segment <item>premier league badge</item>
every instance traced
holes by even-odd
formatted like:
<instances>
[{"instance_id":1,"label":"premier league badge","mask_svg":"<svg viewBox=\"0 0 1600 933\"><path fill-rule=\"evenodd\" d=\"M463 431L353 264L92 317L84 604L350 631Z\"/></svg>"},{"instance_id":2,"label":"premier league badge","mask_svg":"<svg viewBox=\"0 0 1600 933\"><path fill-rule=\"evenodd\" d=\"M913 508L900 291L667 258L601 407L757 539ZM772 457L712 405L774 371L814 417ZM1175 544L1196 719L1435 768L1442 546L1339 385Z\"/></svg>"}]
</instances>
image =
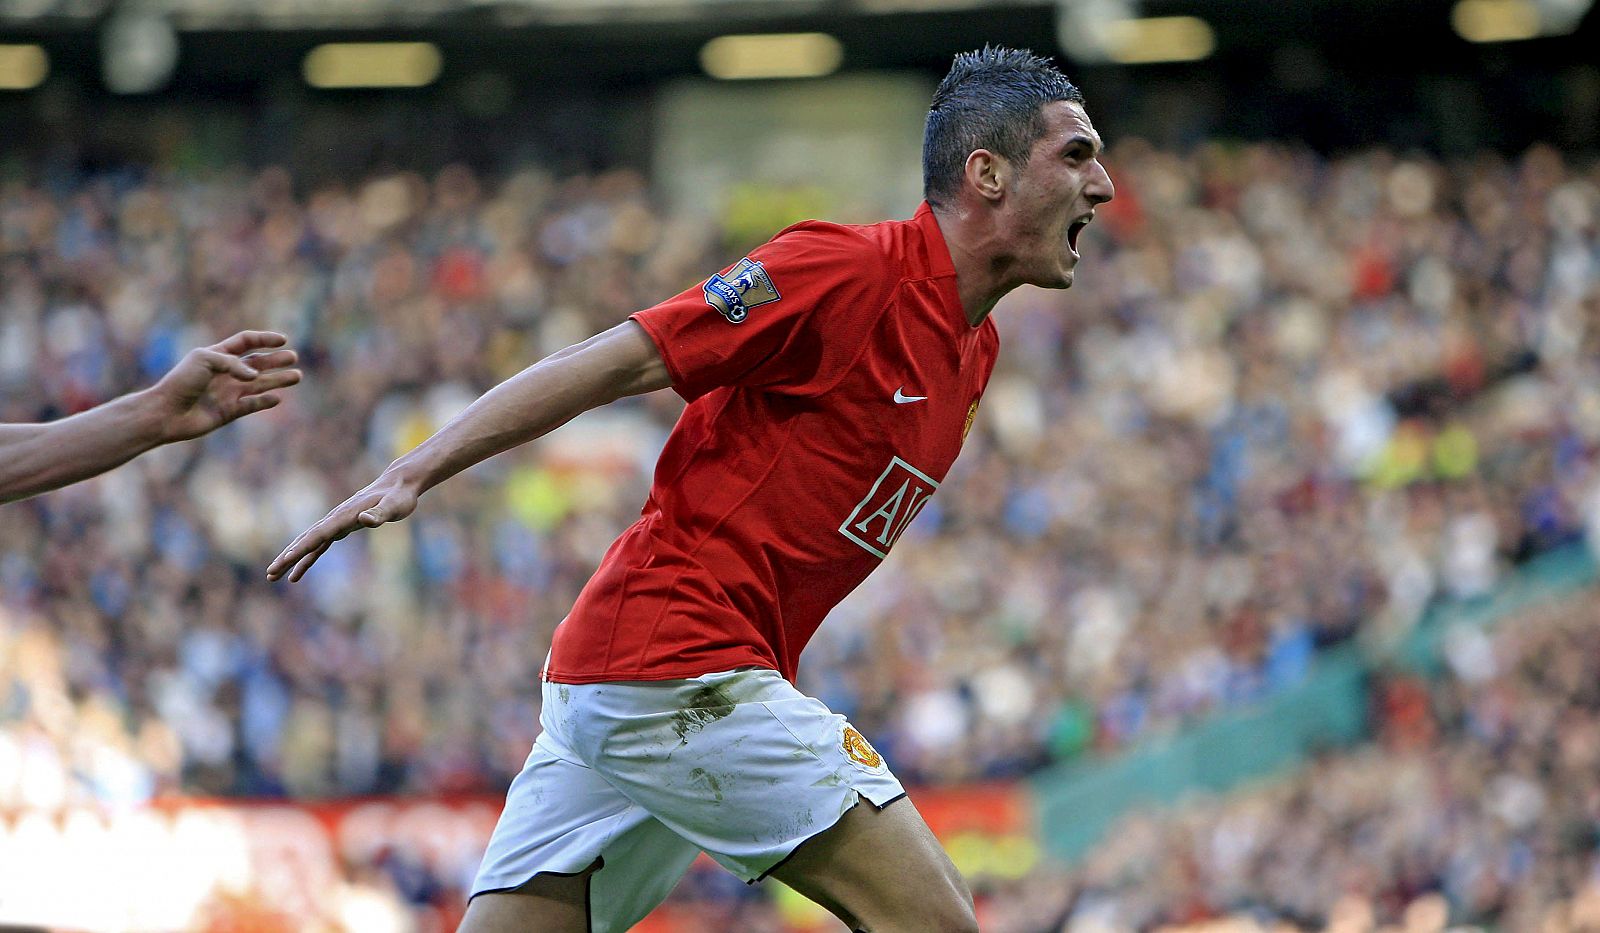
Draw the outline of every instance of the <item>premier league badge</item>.
<instances>
[{"instance_id":1,"label":"premier league badge","mask_svg":"<svg viewBox=\"0 0 1600 933\"><path fill-rule=\"evenodd\" d=\"M724 316L731 324L743 323L751 309L776 301L781 298L761 262L745 257L726 273L714 274L705 284L703 290L706 302Z\"/></svg>"}]
</instances>

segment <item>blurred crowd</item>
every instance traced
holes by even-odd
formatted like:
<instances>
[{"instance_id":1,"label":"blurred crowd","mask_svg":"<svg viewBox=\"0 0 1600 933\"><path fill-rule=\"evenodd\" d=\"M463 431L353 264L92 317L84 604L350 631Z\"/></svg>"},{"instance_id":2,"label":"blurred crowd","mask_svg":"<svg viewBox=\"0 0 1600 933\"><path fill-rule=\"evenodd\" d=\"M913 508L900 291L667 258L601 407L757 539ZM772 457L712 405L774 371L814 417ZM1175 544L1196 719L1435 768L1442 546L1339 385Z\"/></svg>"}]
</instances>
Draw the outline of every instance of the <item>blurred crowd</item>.
<instances>
[{"instance_id":1,"label":"blurred crowd","mask_svg":"<svg viewBox=\"0 0 1600 933\"><path fill-rule=\"evenodd\" d=\"M1074 890L1068 931L1171 929L1230 931L1294 929L1436 933L1448 925L1555 933L1600 929L1600 656L1598 592L1594 590L1505 619L1492 634L1464 626L1451 635L1447 676L1433 684L1398 675L1383 682L1379 742L1355 754L1328 756L1286 782L1191 806L1178 813L1129 819L1075 873L1048 886Z\"/></svg>"},{"instance_id":2,"label":"blurred crowd","mask_svg":"<svg viewBox=\"0 0 1600 933\"><path fill-rule=\"evenodd\" d=\"M1276 145L1204 149L1184 157L1126 142L1107 156L1120 192L1089 231L1080 283L1069 292L1021 291L996 310L1006 349L962 458L898 552L830 618L805 658L801 684L853 718L913 782L1012 776L1089 748L1106 749L1296 680L1321 645L1403 632L1432 596L1485 593L1507 562L1577 534L1596 507L1595 441L1600 435L1600 177L1548 150L1451 166L1377 151L1331 161ZM5 510L0 547L0 606L8 641L27 639L52 660L5 668L4 736L38 750L30 802L155 791L309 795L500 788L521 764L537 723L537 674L549 636L613 536L637 513L655 454L680 405L669 393L621 403L433 491L412 522L342 542L301 586L266 585L260 569L279 546L499 379L684 287L739 254L711 225L663 216L634 172L553 179L531 170L487 181L457 164L428 179L406 172L299 190L288 173L98 173L57 188L9 181L0 194L0 418L31 421L76 411L156 377L185 348L247 325L291 333L309 376L285 407L84 485ZM113 781L92 760L126 761Z\"/></svg>"},{"instance_id":3,"label":"blurred crowd","mask_svg":"<svg viewBox=\"0 0 1600 933\"><path fill-rule=\"evenodd\" d=\"M1021 776L1049 762L1104 751L1297 682L1319 649L1357 637L1380 644L1403 635L1433 597L1483 595L1508 566L1600 523L1600 170L1547 149L1447 163L1380 150L1330 158L1282 145L1210 146L1182 155L1127 140L1105 156L1119 193L1085 234L1077 285L1066 293L1023 289L997 308L1002 357L961 458L893 555L826 623L803 661L800 686L851 717L910 784ZM638 513L655 456L681 405L669 392L618 403L432 490L412 520L339 543L300 585L266 584L264 565L291 538L497 381L700 280L747 250L712 222L666 214L633 171L554 177L532 168L488 178L455 164L431 176L402 171L310 184L283 171L112 169L0 180L0 422L57 418L150 382L187 349L248 326L290 333L308 376L283 406L191 444L161 450L98 480L0 510L0 808L146 800L162 793L314 796L502 790L526 756L538 726L538 673L552 632L614 536Z\"/></svg>"}]
</instances>

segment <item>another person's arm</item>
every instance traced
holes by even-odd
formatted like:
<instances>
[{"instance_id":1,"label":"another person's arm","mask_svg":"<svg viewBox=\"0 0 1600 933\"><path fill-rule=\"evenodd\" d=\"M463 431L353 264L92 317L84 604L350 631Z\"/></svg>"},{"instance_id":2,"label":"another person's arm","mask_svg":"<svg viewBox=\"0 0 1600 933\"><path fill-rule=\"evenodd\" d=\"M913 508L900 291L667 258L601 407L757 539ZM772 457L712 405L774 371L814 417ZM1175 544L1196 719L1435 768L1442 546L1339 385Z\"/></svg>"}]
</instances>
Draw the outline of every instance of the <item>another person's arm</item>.
<instances>
[{"instance_id":1,"label":"another person's arm","mask_svg":"<svg viewBox=\"0 0 1600 933\"><path fill-rule=\"evenodd\" d=\"M418 447L393 462L380 476L293 540L267 568L268 579L297 581L333 543L361 528L371 528L410 516L422 493L468 467L552 431L583 412L618 399L672 386L671 377L654 343L640 325L630 320L544 359L487 392Z\"/></svg>"},{"instance_id":2,"label":"another person's arm","mask_svg":"<svg viewBox=\"0 0 1600 933\"><path fill-rule=\"evenodd\" d=\"M198 437L240 417L276 406L280 399L272 391L297 384L301 373L290 368L296 361L294 350L280 349L287 341L282 334L245 330L213 346L192 350L155 385L61 420L42 424L0 424L0 503L22 499L100 474L162 444Z\"/></svg>"}]
</instances>

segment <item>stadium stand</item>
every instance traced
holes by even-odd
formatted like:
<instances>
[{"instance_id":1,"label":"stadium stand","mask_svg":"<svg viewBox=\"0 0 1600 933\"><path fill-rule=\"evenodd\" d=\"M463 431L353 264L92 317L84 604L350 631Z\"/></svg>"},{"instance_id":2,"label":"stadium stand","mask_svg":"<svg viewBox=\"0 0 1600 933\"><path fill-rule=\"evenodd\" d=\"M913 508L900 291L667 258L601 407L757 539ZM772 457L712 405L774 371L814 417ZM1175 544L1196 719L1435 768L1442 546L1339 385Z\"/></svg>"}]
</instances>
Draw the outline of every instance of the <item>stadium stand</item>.
<instances>
[{"instance_id":1,"label":"stadium stand","mask_svg":"<svg viewBox=\"0 0 1600 933\"><path fill-rule=\"evenodd\" d=\"M1596 875L1595 825L1600 796L1595 780L1600 664L1591 636L1597 621L1593 588L1508 619L1492 632L1462 630L1449 651L1446 676L1435 682L1398 674L1378 685L1377 742L1356 752L1324 757L1292 779L1157 817L1128 820L1071 876L1041 886L1074 891L1072 929L1266 930L1285 922L1297 928L1439 930L1448 922L1482 928L1575 931L1600 927L1600 881Z\"/></svg>"},{"instance_id":2,"label":"stadium stand","mask_svg":"<svg viewBox=\"0 0 1600 933\"><path fill-rule=\"evenodd\" d=\"M1107 156L1120 194L1089 230L1077 288L1016 293L997 312L1003 355L962 458L893 558L833 615L805 658L801 686L853 719L909 782L930 787L1025 776L1050 763L1107 753L1296 684L1322 649L1356 640L1377 650L1405 635L1432 599L1481 597L1514 565L1600 524L1600 171L1547 148L1450 162L1380 149L1329 159L1288 145L1206 145L1182 154L1126 139ZM249 325L291 333L308 379L285 406L184 449L163 450L99 480L5 509L0 546L0 812L150 801L171 794L260 798L502 792L536 734L538 670L554 627L606 547L642 502L653 457L680 405L668 395L623 403L432 492L412 521L335 547L300 587L267 585L265 558L499 378L688 285L740 255L715 226L663 214L640 173L401 171L299 179L284 169L73 167L44 160L0 183L0 421L40 420L80 410L150 380L187 347ZM1034 930L1068 907L1057 885L1080 891L1070 910L1134 925L1258 909L1260 917L1308 920L1362 908L1391 919L1440 892L1454 910L1521 928L1536 908L1593 914L1590 778L1564 780L1592 763L1594 659L1571 627L1592 617L1576 601L1483 645L1489 671L1460 670L1441 688L1395 679L1379 712L1384 755L1332 756L1290 783L1238 799L1219 814L1133 823L1077 873L986 891L998 930ZM392 850L346 866L349 883L380 904L441 924L462 884ZM683 896L724 905L728 930L777 924L765 896L696 871ZM1571 847L1542 860L1525 842L1533 830Z\"/></svg>"}]
</instances>

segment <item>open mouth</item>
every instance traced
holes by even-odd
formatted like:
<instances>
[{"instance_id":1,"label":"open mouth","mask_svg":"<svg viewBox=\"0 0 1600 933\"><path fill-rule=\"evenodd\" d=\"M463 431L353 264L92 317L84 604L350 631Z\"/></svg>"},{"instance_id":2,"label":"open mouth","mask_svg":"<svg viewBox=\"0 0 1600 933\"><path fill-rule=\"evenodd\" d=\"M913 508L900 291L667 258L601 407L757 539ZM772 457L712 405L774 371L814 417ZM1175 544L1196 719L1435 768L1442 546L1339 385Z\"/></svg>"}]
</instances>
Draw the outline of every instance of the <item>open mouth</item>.
<instances>
[{"instance_id":1,"label":"open mouth","mask_svg":"<svg viewBox=\"0 0 1600 933\"><path fill-rule=\"evenodd\" d=\"M1075 259L1079 257L1078 243L1079 237L1084 228L1092 221L1094 216L1092 211L1074 220L1069 226L1067 237L1067 246Z\"/></svg>"}]
</instances>

